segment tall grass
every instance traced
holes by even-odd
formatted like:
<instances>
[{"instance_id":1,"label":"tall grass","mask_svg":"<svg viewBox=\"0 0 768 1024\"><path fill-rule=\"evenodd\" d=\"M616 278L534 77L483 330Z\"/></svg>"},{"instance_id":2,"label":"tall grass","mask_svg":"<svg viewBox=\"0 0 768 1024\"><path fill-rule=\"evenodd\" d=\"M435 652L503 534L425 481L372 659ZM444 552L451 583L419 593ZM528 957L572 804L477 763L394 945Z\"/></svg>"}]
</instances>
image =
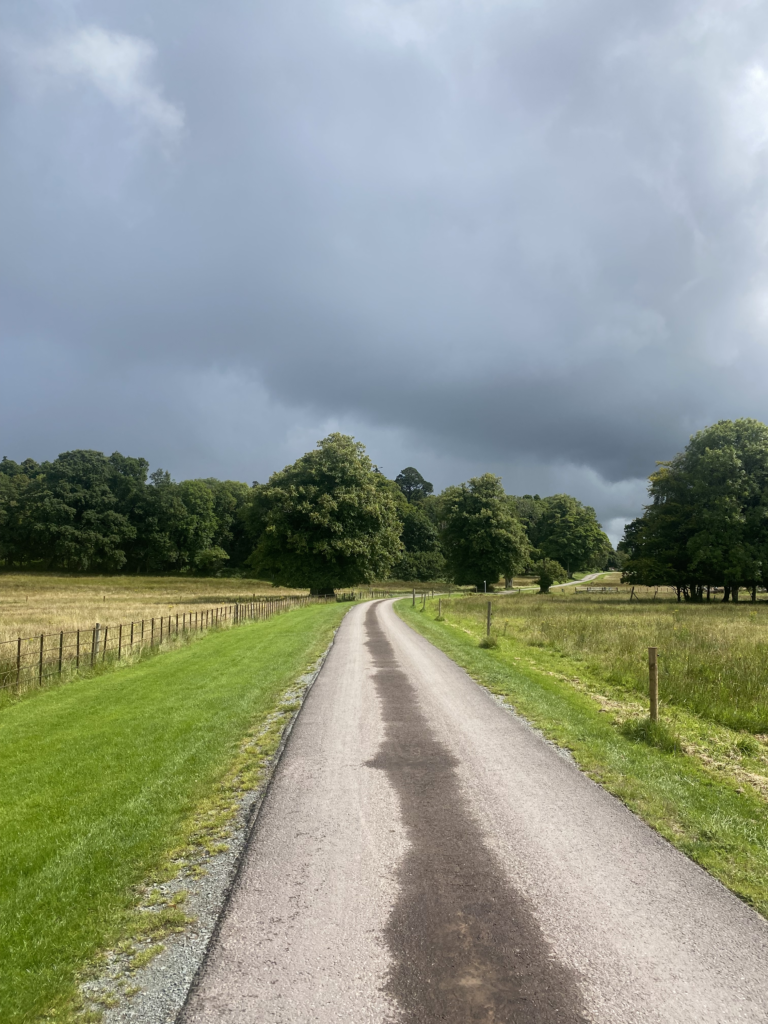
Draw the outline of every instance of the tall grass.
<instances>
[{"instance_id":1,"label":"tall grass","mask_svg":"<svg viewBox=\"0 0 768 1024\"><path fill-rule=\"evenodd\" d=\"M514 636L532 646L544 647L583 661L590 672L628 691L646 695L648 686L647 647L659 647L660 699L684 707L702 717L739 730L768 734L768 608L765 603L687 605L669 601L638 603L608 597L587 599L575 596L559 596L519 595L493 598L493 634ZM487 600L473 597L443 602L443 613L449 621L472 620L474 630L480 627L486 613Z\"/></svg>"}]
</instances>

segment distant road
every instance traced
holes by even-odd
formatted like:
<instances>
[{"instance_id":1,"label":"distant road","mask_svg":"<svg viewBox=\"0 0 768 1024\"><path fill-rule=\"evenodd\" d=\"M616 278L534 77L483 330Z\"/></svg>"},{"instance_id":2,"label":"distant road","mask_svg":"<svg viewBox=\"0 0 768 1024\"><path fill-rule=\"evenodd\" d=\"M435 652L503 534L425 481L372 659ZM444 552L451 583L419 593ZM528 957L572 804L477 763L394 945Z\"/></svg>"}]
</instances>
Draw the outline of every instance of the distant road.
<instances>
[{"instance_id":1,"label":"distant road","mask_svg":"<svg viewBox=\"0 0 768 1024\"><path fill-rule=\"evenodd\" d=\"M399 619L388 601L351 608L294 729L256 828L218 936L182 1018L185 1024L540 1024L760 1024L768 1021L768 924L658 836L458 668Z\"/></svg>"}]
</instances>

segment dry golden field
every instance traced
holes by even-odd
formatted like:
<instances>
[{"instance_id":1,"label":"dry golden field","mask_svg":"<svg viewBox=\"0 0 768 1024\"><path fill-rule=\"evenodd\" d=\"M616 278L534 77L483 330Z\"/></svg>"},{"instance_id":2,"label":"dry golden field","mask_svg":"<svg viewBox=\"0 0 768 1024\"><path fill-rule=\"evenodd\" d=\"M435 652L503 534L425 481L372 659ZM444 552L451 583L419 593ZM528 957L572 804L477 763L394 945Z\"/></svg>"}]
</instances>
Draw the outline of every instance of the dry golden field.
<instances>
[{"instance_id":1,"label":"dry golden field","mask_svg":"<svg viewBox=\"0 0 768 1024\"><path fill-rule=\"evenodd\" d=\"M188 577L112 576L78 576L36 573L0 573L0 642L47 633L89 628L96 622L110 626L131 621L198 611L205 608L260 596L274 597L308 592L274 587L270 584L254 580Z\"/></svg>"}]
</instances>

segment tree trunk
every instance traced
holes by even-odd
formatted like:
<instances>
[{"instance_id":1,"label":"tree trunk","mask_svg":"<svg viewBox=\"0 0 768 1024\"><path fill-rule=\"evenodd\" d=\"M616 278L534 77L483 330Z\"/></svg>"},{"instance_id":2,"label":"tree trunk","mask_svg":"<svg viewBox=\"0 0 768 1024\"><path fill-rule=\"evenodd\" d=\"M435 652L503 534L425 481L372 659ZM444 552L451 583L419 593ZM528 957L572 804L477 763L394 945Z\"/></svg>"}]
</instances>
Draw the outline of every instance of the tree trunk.
<instances>
[{"instance_id":1,"label":"tree trunk","mask_svg":"<svg viewBox=\"0 0 768 1024\"><path fill-rule=\"evenodd\" d=\"M751 599L752 603L756 603L756 596L757 588L756 584L753 584L751 590Z\"/></svg>"},{"instance_id":2,"label":"tree trunk","mask_svg":"<svg viewBox=\"0 0 768 1024\"><path fill-rule=\"evenodd\" d=\"M723 590L723 596L722 601L725 603L729 601L730 595L730 590L731 590L730 586L724 585Z\"/></svg>"},{"instance_id":3,"label":"tree trunk","mask_svg":"<svg viewBox=\"0 0 768 1024\"><path fill-rule=\"evenodd\" d=\"M737 602L739 601L739 587L740 586L736 585L732 587L732 601Z\"/></svg>"},{"instance_id":4,"label":"tree trunk","mask_svg":"<svg viewBox=\"0 0 768 1024\"><path fill-rule=\"evenodd\" d=\"M711 599L711 592L710 594L711 589L710 585L707 585L706 592L706 600L709 602Z\"/></svg>"}]
</instances>

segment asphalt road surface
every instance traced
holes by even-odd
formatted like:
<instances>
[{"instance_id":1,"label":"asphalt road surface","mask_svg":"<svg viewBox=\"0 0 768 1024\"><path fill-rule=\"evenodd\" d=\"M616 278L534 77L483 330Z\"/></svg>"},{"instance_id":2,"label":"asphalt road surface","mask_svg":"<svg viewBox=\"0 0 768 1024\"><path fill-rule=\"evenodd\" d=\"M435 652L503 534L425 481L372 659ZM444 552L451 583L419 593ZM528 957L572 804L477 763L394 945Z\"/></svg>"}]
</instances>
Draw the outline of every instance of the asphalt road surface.
<instances>
[{"instance_id":1,"label":"asphalt road surface","mask_svg":"<svg viewBox=\"0 0 768 1024\"><path fill-rule=\"evenodd\" d=\"M561 1022L719 1024L768 1022L768 924L583 775L568 757L542 739L397 617L389 601L351 609L292 733L247 852L218 935L182 1017L184 1024L471 1024L553 1024Z\"/></svg>"}]
</instances>

